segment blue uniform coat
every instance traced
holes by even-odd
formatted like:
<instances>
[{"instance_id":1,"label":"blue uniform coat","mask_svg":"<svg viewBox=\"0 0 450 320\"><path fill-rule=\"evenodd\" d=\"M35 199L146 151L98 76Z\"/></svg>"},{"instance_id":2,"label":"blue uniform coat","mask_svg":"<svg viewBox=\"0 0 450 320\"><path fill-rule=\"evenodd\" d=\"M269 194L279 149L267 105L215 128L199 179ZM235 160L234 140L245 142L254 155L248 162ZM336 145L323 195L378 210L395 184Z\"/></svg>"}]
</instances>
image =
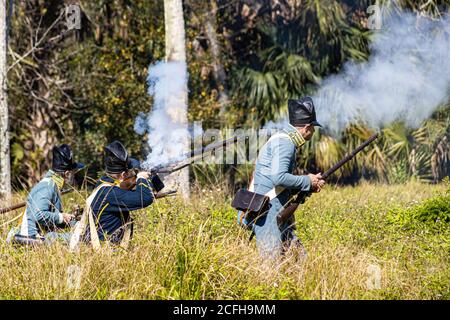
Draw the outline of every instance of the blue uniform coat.
<instances>
[{"instance_id":1,"label":"blue uniform coat","mask_svg":"<svg viewBox=\"0 0 450 320\"><path fill-rule=\"evenodd\" d=\"M44 234L48 231L54 230L63 223L62 210L62 205L60 191L54 180L54 175L57 174L50 170L39 183L32 188L28 196L26 210L22 220L20 234L26 236L35 237L39 234ZM62 179L59 176L58 179Z\"/></svg>"},{"instance_id":2,"label":"blue uniform coat","mask_svg":"<svg viewBox=\"0 0 450 320\"><path fill-rule=\"evenodd\" d=\"M261 194L265 194L273 188L278 186L286 189L269 202L271 206L267 215L260 218L253 224L249 225L255 234L258 248L263 255L275 256L282 252L282 246L283 242L294 239L295 235L293 234L294 226L293 227L294 217L279 228L276 219L278 213L288 201L293 190L309 191L311 188L311 182L309 176L301 176L291 174L296 166L296 153L298 148L290 138L284 135L284 136L273 138L263 147L258 156L253 176L254 182L254 192ZM295 128L289 125L284 130L285 133L295 133ZM240 212L238 218L240 219Z\"/></svg>"},{"instance_id":3,"label":"blue uniform coat","mask_svg":"<svg viewBox=\"0 0 450 320\"><path fill-rule=\"evenodd\" d=\"M91 206L98 233L99 239L104 240L106 239L114 243L119 243L123 237L125 224L132 223L130 215L130 211L138 210L147 207L152 203L154 199L151 182L147 179L139 178L135 190L125 190L116 185L112 186L105 186L100 189L92 202ZM103 176L97 183L97 187L104 182L115 184L113 179L107 176ZM90 241L89 228L86 232L85 240Z\"/></svg>"}]
</instances>

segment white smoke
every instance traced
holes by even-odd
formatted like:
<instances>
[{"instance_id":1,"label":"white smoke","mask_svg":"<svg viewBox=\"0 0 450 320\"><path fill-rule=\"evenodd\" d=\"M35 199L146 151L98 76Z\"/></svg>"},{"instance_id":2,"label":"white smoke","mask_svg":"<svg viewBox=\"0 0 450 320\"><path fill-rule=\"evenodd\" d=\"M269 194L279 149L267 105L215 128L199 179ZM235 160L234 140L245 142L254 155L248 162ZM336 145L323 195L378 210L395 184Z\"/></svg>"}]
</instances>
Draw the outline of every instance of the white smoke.
<instances>
[{"instance_id":1,"label":"white smoke","mask_svg":"<svg viewBox=\"0 0 450 320\"><path fill-rule=\"evenodd\" d=\"M450 15L438 21L416 16L410 13L404 12L398 15L391 16L388 21L383 21L382 29L374 34L370 47L371 55L367 62L358 64L351 62L345 64L343 70L340 74L331 76L324 80L316 94L313 98L316 109L318 121L333 135L337 136L351 123L361 122L373 128L380 128L396 121L402 121L408 126L414 128L419 126L423 120L428 119L438 107L448 101L450 88Z\"/></svg>"},{"instance_id":2,"label":"white smoke","mask_svg":"<svg viewBox=\"0 0 450 320\"><path fill-rule=\"evenodd\" d=\"M139 112L139 113L135 120L134 129L137 134L141 135L145 134L148 130L148 126L147 122L148 118L148 115L142 112Z\"/></svg>"},{"instance_id":3,"label":"white smoke","mask_svg":"<svg viewBox=\"0 0 450 320\"><path fill-rule=\"evenodd\" d=\"M139 134L149 132L148 141L151 151L146 160L142 165L145 169L150 169L156 165L165 164L178 159L187 152L186 148L189 135L188 127L185 119L187 118L187 109L185 96L187 85L188 76L186 63L182 62L159 62L153 65L150 65L147 79L149 86L148 91L149 95L153 96L153 108L148 116L142 113L136 118L134 129Z\"/></svg>"},{"instance_id":4,"label":"white smoke","mask_svg":"<svg viewBox=\"0 0 450 320\"><path fill-rule=\"evenodd\" d=\"M283 129L289 124L289 121L287 117L282 117L284 118L281 118L277 121L276 122L272 121L268 121L263 127L264 129L271 130L275 131Z\"/></svg>"}]
</instances>

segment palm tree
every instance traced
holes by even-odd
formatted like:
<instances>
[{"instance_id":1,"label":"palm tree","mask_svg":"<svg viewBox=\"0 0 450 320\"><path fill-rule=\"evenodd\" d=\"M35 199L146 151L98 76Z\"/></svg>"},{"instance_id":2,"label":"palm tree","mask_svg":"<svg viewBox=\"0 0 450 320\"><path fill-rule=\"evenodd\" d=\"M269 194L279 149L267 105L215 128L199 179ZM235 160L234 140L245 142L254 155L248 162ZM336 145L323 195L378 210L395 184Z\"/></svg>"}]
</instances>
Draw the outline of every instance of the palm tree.
<instances>
[{"instance_id":1,"label":"palm tree","mask_svg":"<svg viewBox=\"0 0 450 320\"><path fill-rule=\"evenodd\" d=\"M385 0L380 0L379 3L384 6L390 11L394 10L397 11L407 9L422 15L428 16L429 17L440 18L445 15L445 9L449 6L448 2L444 1L436 0L399 0L395 1Z\"/></svg>"},{"instance_id":2,"label":"palm tree","mask_svg":"<svg viewBox=\"0 0 450 320\"><path fill-rule=\"evenodd\" d=\"M347 16L342 6L338 1L330 0L325 1L307 0L296 5L283 2L285 6L280 9L271 7L269 2L259 9L262 15L255 25L254 31L257 41L249 53L248 63L243 64L236 70L237 80L233 88L236 95L246 99L241 99L244 108L256 111L250 119L252 123L262 123L275 118L286 110L286 102L288 98L297 97L311 91L314 85L319 83L321 76L336 71L345 59L363 60L367 58L367 41L370 33L354 27ZM278 15L279 11L292 13L289 15ZM273 19L272 11L278 12Z\"/></svg>"}]
</instances>

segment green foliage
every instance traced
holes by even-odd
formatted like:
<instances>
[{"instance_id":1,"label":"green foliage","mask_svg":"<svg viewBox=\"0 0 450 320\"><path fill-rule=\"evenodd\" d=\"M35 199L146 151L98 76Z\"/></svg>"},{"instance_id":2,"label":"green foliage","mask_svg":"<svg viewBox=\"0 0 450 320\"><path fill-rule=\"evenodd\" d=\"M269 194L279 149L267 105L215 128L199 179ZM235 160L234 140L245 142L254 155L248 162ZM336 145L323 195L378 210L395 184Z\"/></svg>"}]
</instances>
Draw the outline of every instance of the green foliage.
<instances>
[{"instance_id":1,"label":"green foliage","mask_svg":"<svg viewBox=\"0 0 450 320\"><path fill-rule=\"evenodd\" d=\"M447 178L446 183L448 187L447 191L441 194L408 208L397 208L389 211L388 216L389 221L405 227L410 227L415 224L422 222L431 227L438 227L444 224L448 225L450 222L450 185Z\"/></svg>"},{"instance_id":2,"label":"green foliage","mask_svg":"<svg viewBox=\"0 0 450 320\"><path fill-rule=\"evenodd\" d=\"M70 62L70 66L76 85L75 94L85 104L90 106L88 112L74 116L75 122L83 124L77 128L77 145L83 145L78 154L96 168L102 168L102 152L105 145L115 139L120 139L135 156L142 157L144 140L133 131L134 120L139 112L148 112L151 108L151 101L146 92L147 85L146 81L148 66L163 58L164 50L164 32L162 22L154 17L163 15L163 5L159 2L135 1L131 3L120 1L116 2L88 2L84 7L90 17L94 19L99 29L94 36L88 38L81 44L83 53ZM83 71L89 69L89 74Z\"/></svg>"},{"instance_id":3,"label":"green foliage","mask_svg":"<svg viewBox=\"0 0 450 320\"><path fill-rule=\"evenodd\" d=\"M407 174L407 166L405 162L406 161L399 161L391 164L391 165L387 167L386 171L386 176L389 183L399 184L407 182L409 178Z\"/></svg>"}]
</instances>

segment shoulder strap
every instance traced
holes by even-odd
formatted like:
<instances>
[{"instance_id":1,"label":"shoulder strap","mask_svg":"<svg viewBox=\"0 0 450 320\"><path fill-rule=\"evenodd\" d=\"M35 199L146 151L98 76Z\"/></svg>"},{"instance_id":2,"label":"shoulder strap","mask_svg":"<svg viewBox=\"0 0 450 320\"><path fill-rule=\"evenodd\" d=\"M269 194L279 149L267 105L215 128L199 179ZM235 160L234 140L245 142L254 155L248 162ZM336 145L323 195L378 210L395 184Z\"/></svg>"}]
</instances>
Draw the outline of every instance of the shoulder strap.
<instances>
[{"instance_id":1,"label":"shoulder strap","mask_svg":"<svg viewBox=\"0 0 450 320\"><path fill-rule=\"evenodd\" d=\"M106 182L102 182L93 192L86 200L86 204L85 209L80 219L75 226L74 231L71 237L69 246L69 250L73 251L77 250L80 239L82 235L83 235L88 224L90 229L91 243L95 251L100 248L100 242L96 228L91 206L92 202L95 198L97 194L103 187L110 186L114 186L114 184Z\"/></svg>"},{"instance_id":2,"label":"shoulder strap","mask_svg":"<svg viewBox=\"0 0 450 320\"><path fill-rule=\"evenodd\" d=\"M20 231L19 232L21 235L28 236L28 221L26 211L27 213L26 208L21 216L20 221L19 219L18 227L20 227Z\"/></svg>"}]
</instances>

